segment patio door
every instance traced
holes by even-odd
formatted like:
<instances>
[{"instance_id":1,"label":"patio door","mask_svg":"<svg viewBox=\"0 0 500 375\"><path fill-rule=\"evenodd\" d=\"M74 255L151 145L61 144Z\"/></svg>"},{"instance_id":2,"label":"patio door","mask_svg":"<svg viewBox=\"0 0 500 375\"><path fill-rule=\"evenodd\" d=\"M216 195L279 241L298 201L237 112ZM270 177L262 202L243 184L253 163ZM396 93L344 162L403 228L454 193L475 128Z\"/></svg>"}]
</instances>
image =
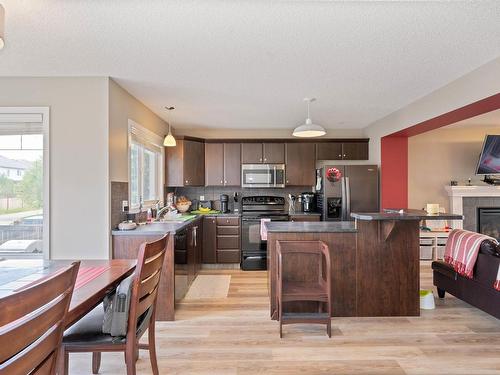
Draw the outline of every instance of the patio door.
<instances>
[{"instance_id":1,"label":"patio door","mask_svg":"<svg viewBox=\"0 0 500 375\"><path fill-rule=\"evenodd\" d=\"M44 107L37 108L29 107L0 107L0 259L26 259L49 258L49 220L48 209L49 205L48 170L48 139L49 109Z\"/></svg>"}]
</instances>

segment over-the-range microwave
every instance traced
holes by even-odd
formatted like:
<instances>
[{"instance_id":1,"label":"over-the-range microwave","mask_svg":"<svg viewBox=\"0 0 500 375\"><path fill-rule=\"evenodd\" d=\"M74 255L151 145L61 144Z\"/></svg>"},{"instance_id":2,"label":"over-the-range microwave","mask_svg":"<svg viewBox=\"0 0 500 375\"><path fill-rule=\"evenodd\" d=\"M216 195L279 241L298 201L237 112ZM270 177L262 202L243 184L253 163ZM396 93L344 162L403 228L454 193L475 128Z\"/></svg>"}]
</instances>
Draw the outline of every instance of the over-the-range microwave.
<instances>
[{"instance_id":1,"label":"over-the-range microwave","mask_svg":"<svg viewBox=\"0 0 500 375\"><path fill-rule=\"evenodd\" d=\"M285 188L285 164L242 164L242 187L247 188Z\"/></svg>"}]
</instances>

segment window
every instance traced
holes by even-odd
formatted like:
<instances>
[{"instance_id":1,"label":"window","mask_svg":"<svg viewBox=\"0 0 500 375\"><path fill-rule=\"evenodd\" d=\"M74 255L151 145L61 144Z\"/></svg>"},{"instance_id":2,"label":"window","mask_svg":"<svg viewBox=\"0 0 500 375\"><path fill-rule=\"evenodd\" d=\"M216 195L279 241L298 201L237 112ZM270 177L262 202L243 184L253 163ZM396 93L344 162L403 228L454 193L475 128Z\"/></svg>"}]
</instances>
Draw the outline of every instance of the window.
<instances>
[{"instance_id":1,"label":"window","mask_svg":"<svg viewBox=\"0 0 500 375\"><path fill-rule=\"evenodd\" d=\"M146 208L153 206L158 201L163 201L163 153L162 138L137 124L129 119L129 204L131 209L139 209L141 205Z\"/></svg>"},{"instance_id":2,"label":"window","mask_svg":"<svg viewBox=\"0 0 500 375\"><path fill-rule=\"evenodd\" d=\"M27 259L49 257L48 192L48 108L10 108L0 107L0 220L2 224L0 231L0 258Z\"/></svg>"}]
</instances>

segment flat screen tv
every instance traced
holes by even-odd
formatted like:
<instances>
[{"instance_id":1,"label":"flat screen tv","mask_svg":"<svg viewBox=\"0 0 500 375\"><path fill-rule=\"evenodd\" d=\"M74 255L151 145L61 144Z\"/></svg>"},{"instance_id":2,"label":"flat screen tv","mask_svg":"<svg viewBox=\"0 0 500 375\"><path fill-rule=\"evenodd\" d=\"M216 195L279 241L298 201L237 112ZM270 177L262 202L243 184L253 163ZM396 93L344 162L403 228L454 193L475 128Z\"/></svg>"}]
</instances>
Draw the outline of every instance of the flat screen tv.
<instances>
[{"instance_id":1,"label":"flat screen tv","mask_svg":"<svg viewBox=\"0 0 500 375\"><path fill-rule=\"evenodd\" d=\"M479 160L476 174L481 175L500 175L500 135L487 135L484 141L483 146Z\"/></svg>"}]
</instances>

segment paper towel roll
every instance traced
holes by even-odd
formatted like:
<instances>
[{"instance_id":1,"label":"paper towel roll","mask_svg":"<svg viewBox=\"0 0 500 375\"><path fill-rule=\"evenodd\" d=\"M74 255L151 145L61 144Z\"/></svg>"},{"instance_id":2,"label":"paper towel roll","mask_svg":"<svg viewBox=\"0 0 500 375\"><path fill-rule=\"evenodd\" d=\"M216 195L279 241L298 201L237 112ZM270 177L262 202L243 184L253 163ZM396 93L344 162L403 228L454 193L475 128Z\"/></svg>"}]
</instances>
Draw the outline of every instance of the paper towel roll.
<instances>
[{"instance_id":1,"label":"paper towel roll","mask_svg":"<svg viewBox=\"0 0 500 375\"><path fill-rule=\"evenodd\" d=\"M426 206L426 210L428 214L438 214L440 211L439 204L427 204Z\"/></svg>"}]
</instances>

